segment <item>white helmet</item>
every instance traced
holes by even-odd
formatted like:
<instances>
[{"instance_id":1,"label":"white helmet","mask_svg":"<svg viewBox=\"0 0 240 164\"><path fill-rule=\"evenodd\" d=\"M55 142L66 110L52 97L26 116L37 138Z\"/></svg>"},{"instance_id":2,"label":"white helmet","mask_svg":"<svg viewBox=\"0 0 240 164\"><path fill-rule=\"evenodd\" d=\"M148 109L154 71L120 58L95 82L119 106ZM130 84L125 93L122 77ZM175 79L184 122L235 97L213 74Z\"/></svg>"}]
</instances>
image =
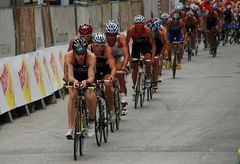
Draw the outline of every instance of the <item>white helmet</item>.
<instances>
[{"instance_id":1,"label":"white helmet","mask_svg":"<svg viewBox=\"0 0 240 164\"><path fill-rule=\"evenodd\" d=\"M193 5L190 5L191 10L194 11L198 11L199 10L199 6L195 4L191 4Z\"/></svg>"},{"instance_id":2,"label":"white helmet","mask_svg":"<svg viewBox=\"0 0 240 164\"><path fill-rule=\"evenodd\" d=\"M145 17L141 15L138 15L134 17L133 22L135 24L140 23L145 24L146 22Z\"/></svg>"},{"instance_id":3,"label":"white helmet","mask_svg":"<svg viewBox=\"0 0 240 164\"><path fill-rule=\"evenodd\" d=\"M104 33L98 32L97 33L93 33L92 36L93 43L102 44L106 44L106 37Z\"/></svg>"},{"instance_id":4,"label":"white helmet","mask_svg":"<svg viewBox=\"0 0 240 164\"><path fill-rule=\"evenodd\" d=\"M108 33L118 33L119 32L118 25L117 24L110 21L108 21L108 22L105 26L105 31Z\"/></svg>"},{"instance_id":5,"label":"white helmet","mask_svg":"<svg viewBox=\"0 0 240 164\"><path fill-rule=\"evenodd\" d=\"M169 18L171 16L167 13L162 13L160 17L162 20L165 20Z\"/></svg>"},{"instance_id":6,"label":"white helmet","mask_svg":"<svg viewBox=\"0 0 240 164\"><path fill-rule=\"evenodd\" d=\"M109 20L105 23L107 24L111 22L112 23L118 24L116 25L119 26L119 22L116 20L111 19L113 20Z\"/></svg>"}]
</instances>

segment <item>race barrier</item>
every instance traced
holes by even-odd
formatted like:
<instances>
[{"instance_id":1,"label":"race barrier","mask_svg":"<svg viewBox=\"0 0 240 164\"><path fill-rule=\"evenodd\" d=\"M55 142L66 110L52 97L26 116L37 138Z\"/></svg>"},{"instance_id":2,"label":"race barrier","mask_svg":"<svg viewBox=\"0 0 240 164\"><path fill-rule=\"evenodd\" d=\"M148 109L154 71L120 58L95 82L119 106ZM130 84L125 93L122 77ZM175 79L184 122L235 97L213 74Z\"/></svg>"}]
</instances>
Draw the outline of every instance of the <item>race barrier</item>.
<instances>
[{"instance_id":1,"label":"race barrier","mask_svg":"<svg viewBox=\"0 0 240 164\"><path fill-rule=\"evenodd\" d=\"M12 57L4 58L0 60L0 101L1 99L0 108L0 115L18 107L23 106L35 101L40 100L50 95L62 88L63 84L62 78L63 76L63 72L64 56L67 51L68 45L64 45L62 46L55 46L33 52Z\"/></svg>"},{"instance_id":2,"label":"race barrier","mask_svg":"<svg viewBox=\"0 0 240 164\"><path fill-rule=\"evenodd\" d=\"M104 31L104 26L107 20L111 19L115 19L119 21L120 31L125 31L132 23L133 16L142 14L142 2L133 0L126 2L112 2L99 5L75 6L60 6L18 7L13 13L13 9L0 9L0 26L2 30L0 34L0 114L1 115L7 112L11 121L13 121L11 115L11 110L24 106L28 115L30 115L28 107L30 103L41 100L43 108L47 108L43 99L52 95L57 91L60 96L60 91L63 85L62 79L63 75L64 56L67 51L68 45L66 45L72 37L77 33L79 24L86 23L91 23L95 31Z\"/></svg>"}]
</instances>

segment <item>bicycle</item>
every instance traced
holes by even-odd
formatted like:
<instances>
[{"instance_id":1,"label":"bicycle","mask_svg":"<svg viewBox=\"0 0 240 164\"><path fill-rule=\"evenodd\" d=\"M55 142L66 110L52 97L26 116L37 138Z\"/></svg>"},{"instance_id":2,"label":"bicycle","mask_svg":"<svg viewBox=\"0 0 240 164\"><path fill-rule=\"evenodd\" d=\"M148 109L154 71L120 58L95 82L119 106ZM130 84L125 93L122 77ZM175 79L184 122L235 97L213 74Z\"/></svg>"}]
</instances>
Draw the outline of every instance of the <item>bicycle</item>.
<instances>
[{"instance_id":1,"label":"bicycle","mask_svg":"<svg viewBox=\"0 0 240 164\"><path fill-rule=\"evenodd\" d=\"M176 36L173 41L173 51L174 55L172 69L173 75L173 79L175 79L176 75L177 63L179 55L179 51L178 46L181 42L182 44L182 41L176 41Z\"/></svg>"},{"instance_id":2,"label":"bicycle","mask_svg":"<svg viewBox=\"0 0 240 164\"><path fill-rule=\"evenodd\" d=\"M89 116L86 104L86 96L85 98L86 89L90 89L93 90L95 89L94 86L88 86L87 88L83 88L79 87L76 88L78 92L76 103L76 111L74 117L74 130L73 137L74 143L73 150L74 156L74 160L77 160L77 153L79 150L79 155L82 156L83 154L83 145L84 139L87 133L88 126L89 120ZM67 83L62 87L65 89L72 88L74 87L72 83ZM81 86L81 82L80 83L79 81L78 86Z\"/></svg>"},{"instance_id":3,"label":"bicycle","mask_svg":"<svg viewBox=\"0 0 240 164\"><path fill-rule=\"evenodd\" d=\"M192 33L191 29L189 29L188 33L187 42L187 46L188 58L188 62L191 61L191 58L193 55L192 40L192 35L191 37Z\"/></svg>"},{"instance_id":4,"label":"bicycle","mask_svg":"<svg viewBox=\"0 0 240 164\"><path fill-rule=\"evenodd\" d=\"M138 66L137 80L135 86L135 94L136 92L135 99L135 109L137 109L138 101L140 96L140 106L142 107L144 102L145 94L145 89L144 84L145 80L144 61L144 57L141 55L139 59L138 58L134 58L133 57L132 62L137 62Z\"/></svg>"},{"instance_id":5,"label":"bicycle","mask_svg":"<svg viewBox=\"0 0 240 164\"><path fill-rule=\"evenodd\" d=\"M120 97L120 86L118 81L117 80L113 83L114 93L114 106L116 118L115 119L116 129L119 130L120 123L121 117L121 111L122 107ZM112 133L114 130L114 123L113 121L110 125Z\"/></svg>"},{"instance_id":6,"label":"bicycle","mask_svg":"<svg viewBox=\"0 0 240 164\"><path fill-rule=\"evenodd\" d=\"M216 57L217 49L217 43L218 45L217 41L218 43L217 38L217 34L216 30L213 30L209 33L211 33L210 40L210 47L209 51L211 55L212 53L212 57Z\"/></svg>"},{"instance_id":7,"label":"bicycle","mask_svg":"<svg viewBox=\"0 0 240 164\"><path fill-rule=\"evenodd\" d=\"M108 106L104 92L104 81L107 81L105 80L97 80L97 82L95 85L96 87L95 92L96 90L97 102L97 107L95 115L95 135L97 144L100 148L102 141L102 135L106 144L108 140L108 127L110 116L109 109L108 111Z\"/></svg>"}]
</instances>

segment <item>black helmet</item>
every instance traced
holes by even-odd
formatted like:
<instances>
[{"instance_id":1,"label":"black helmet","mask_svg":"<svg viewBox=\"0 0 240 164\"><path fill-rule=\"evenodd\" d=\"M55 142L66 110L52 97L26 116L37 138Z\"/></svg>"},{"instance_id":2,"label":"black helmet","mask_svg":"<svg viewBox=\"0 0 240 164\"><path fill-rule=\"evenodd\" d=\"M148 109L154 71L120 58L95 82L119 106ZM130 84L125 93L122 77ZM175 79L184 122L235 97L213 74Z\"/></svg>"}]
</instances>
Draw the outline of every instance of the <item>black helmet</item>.
<instances>
[{"instance_id":1,"label":"black helmet","mask_svg":"<svg viewBox=\"0 0 240 164\"><path fill-rule=\"evenodd\" d=\"M86 41L84 39L80 38L75 38L73 42L72 48L75 54L78 55L82 55L86 54L88 45Z\"/></svg>"}]
</instances>

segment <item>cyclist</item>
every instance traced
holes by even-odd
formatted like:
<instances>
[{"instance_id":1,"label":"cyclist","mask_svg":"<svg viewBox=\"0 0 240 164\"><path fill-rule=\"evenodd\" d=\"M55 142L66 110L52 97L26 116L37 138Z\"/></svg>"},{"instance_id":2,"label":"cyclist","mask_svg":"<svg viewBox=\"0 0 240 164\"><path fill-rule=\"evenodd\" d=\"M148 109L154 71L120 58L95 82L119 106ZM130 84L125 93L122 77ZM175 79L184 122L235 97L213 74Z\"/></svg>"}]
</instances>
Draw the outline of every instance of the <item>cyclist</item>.
<instances>
[{"instance_id":1,"label":"cyclist","mask_svg":"<svg viewBox=\"0 0 240 164\"><path fill-rule=\"evenodd\" d=\"M158 84L157 86L158 81L163 81L160 79L158 79L159 74L161 77L162 75L162 71L163 59L163 55L165 51L166 47L166 41L167 43L166 37L167 33L166 28L159 24L158 20L156 19L152 21L154 22L148 24L148 26L152 31L154 39L156 46L156 50L155 57L157 57L159 58L155 58L154 65L155 70L154 73L154 80L153 89L156 90L158 89Z\"/></svg>"},{"instance_id":2,"label":"cyclist","mask_svg":"<svg viewBox=\"0 0 240 164\"><path fill-rule=\"evenodd\" d=\"M152 61L153 63L156 49L156 45L155 45L151 30L145 25L145 17L141 15L138 15L134 17L133 21L134 25L128 28L127 33L127 43L129 44L131 37L133 41L132 46L132 50L131 57L134 58L140 58L140 54L144 55L144 59L147 60L147 59ZM137 77L138 68L138 64L133 62L132 63L132 70L133 90L133 97L135 97L135 90L134 90ZM148 89L151 85L150 75L151 67L151 63L149 62L147 62L146 67L146 83L145 85Z\"/></svg>"},{"instance_id":3,"label":"cyclist","mask_svg":"<svg viewBox=\"0 0 240 164\"><path fill-rule=\"evenodd\" d=\"M108 45L111 47L115 61L117 71L122 71L127 72L126 66L127 66L129 58L129 50L125 36L120 34L119 33L118 23L113 20L109 20L105 26L106 36ZM127 115L127 111L126 107L127 101L126 103L127 88L126 86L124 74L118 74L117 76L120 86L121 99L122 107L122 115Z\"/></svg>"},{"instance_id":4,"label":"cyclist","mask_svg":"<svg viewBox=\"0 0 240 164\"><path fill-rule=\"evenodd\" d=\"M165 26L167 21L170 17L171 16L167 13L163 13L160 15L160 19L162 20L162 25Z\"/></svg>"},{"instance_id":5,"label":"cyclist","mask_svg":"<svg viewBox=\"0 0 240 164\"><path fill-rule=\"evenodd\" d=\"M204 19L204 31L206 32L207 36L208 43L210 43L210 38L212 38L211 36L212 32L210 31L214 31L218 33L219 31L218 19L218 15L216 11L213 10L213 8L207 11L205 16Z\"/></svg>"},{"instance_id":6,"label":"cyclist","mask_svg":"<svg viewBox=\"0 0 240 164\"><path fill-rule=\"evenodd\" d=\"M234 20L234 15L232 9L232 5L230 4L231 0L229 3L223 11L223 13L224 21L222 35L223 33L223 41L225 36L226 37L224 33L225 31L230 30L231 30L232 27L231 27Z\"/></svg>"},{"instance_id":7,"label":"cyclist","mask_svg":"<svg viewBox=\"0 0 240 164\"><path fill-rule=\"evenodd\" d=\"M67 52L66 57L66 62L68 69L68 81L74 83L74 86L78 86L78 82L81 82L81 87L84 88L89 84L92 84L94 81L96 62L96 58L94 54L88 50L87 49L88 44L87 43L84 39L76 38L73 42L72 49L74 49ZM74 116L75 112L75 108L77 95L77 90L73 88L72 87L70 94L69 92L68 111L68 130L66 134L67 139L71 139L72 137ZM89 111L90 119L90 125L88 131L88 136L90 137L94 135L93 122L95 117L96 101L94 92L90 90L86 90L86 103Z\"/></svg>"},{"instance_id":8,"label":"cyclist","mask_svg":"<svg viewBox=\"0 0 240 164\"><path fill-rule=\"evenodd\" d=\"M167 22L166 28L168 32L168 46L169 44L168 58L169 60L167 64L167 68L170 69L172 66L171 53L172 55L172 44L174 40L175 37L176 39L176 41L182 41L183 39L183 34L186 34L183 21L180 18L180 16L178 12L176 12L172 14L172 18L169 20ZM179 49L179 55L178 60L177 69L181 70L182 68L182 63L181 63L183 56L184 51L183 48L182 44L179 43L178 47ZM185 39L184 43L186 43L186 38L188 37L184 36Z\"/></svg>"},{"instance_id":9,"label":"cyclist","mask_svg":"<svg viewBox=\"0 0 240 164\"><path fill-rule=\"evenodd\" d=\"M104 82L105 90L104 90L106 98L108 104L108 108L110 111L111 116L111 120L114 120L115 115L114 110L114 94L113 89L111 85L112 82L114 82L116 75L116 70L114 58L112 54L112 50L111 49L107 43L106 37L104 33L98 32L97 33L93 33L92 37L93 41L92 51L96 56L96 80L109 80L109 82Z\"/></svg>"},{"instance_id":10,"label":"cyclist","mask_svg":"<svg viewBox=\"0 0 240 164\"><path fill-rule=\"evenodd\" d=\"M80 25L78 31L80 33L72 38L71 39L69 44L68 51L72 50L72 46L73 42L75 39L76 38L84 38L88 43L88 50L92 42L92 38L91 36L93 29L91 25L89 24L82 24ZM64 75L63 79L64 81L68 81L67 73L68 75L68 73L66 61L66 57L65 56L64 69Z\"/></svg>"},{"instance_id":11,"label":"cyclist","mask_svg":"<svg viewBox=\"0 0 240 164\"><path fill-rule=\"evenodd\" d=\"M74 38L70 40L72 41L70 41L68 51L72 49L72 43L75 37L76 38L82 38L86 40L89 46L92 44L92 35L93 29L91 25L89 24L83 23L85 24L82 24L80 25L78 30L79 34L73 37Z\"/></svg>"},{"instance_id":12,"label":"cyclist","mask_svg":"<svg viewBox=\"0 0 240 164\"><path fill-rule=\"evenodd\" d=\"M198 22L196 18L194 17L194 13L192 11L188 11L186 14L185 22L186 34L185 34L186 36L191 38L192 45L193 47L192 46L194 53L192 54L195 54L195 49L196 39L196 35L198 32ZM190 29L191 31L191 36L188 36Z\"/></svg>"}]
</instances>

